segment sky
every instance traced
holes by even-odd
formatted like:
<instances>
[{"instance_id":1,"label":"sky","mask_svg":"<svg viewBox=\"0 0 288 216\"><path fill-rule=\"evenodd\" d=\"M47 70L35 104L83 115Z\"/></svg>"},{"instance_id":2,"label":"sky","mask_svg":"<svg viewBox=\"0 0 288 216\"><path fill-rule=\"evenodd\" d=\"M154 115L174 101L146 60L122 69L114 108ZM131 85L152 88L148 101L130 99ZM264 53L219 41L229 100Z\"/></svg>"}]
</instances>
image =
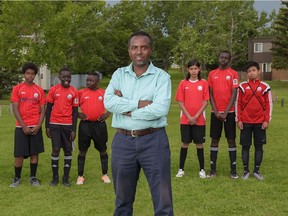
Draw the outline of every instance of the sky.
<instances>
[{"instance_id":1,"label":"sky","mask_svg":"<svg viewBox=\"0 0 288 216\"><path fill-rule=\"evenodd\" d=\"M280 6L281 8L281 0L255 0L254 6L256 10L261 12L262 11L266 11L267 13L271 13L272 10L275 9L277 14L279 11ZM106 0L106 2L110 3L112 5L120 1L121 0Z\"/></svg>"},{"instance_id":2,"label":"sky","mask_svg":"<svg viewBox=\"0 0 288 216\"><path fill-rule=\"evenodd\" d=\"M280 6L281 8L281 0L255 0L254 6L256 10L260 12L262 11L266 11L267 13L271 13L272 10L275 9L277 14L279 11Z\"/></svg>"}]
</instances>

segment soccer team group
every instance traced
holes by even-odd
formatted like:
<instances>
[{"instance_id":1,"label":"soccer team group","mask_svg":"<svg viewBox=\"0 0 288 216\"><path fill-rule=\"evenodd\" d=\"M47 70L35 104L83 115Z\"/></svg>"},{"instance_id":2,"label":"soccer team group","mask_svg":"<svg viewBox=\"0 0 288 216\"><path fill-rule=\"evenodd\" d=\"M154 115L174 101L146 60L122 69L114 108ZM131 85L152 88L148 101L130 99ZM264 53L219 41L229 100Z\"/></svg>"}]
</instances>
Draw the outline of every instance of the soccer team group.
<instances>
[{"instance_id":1,"label":"soccer team group","mask_svg":"<svg viewBox=\"0 0 288 216\"><path fill-rule=\"evenodd\" d=\"M231 54L227 51L222 51L219 56L219 67L209 73L208 81L201 79L201 67L199 61L191 60L187 66L187 77L180 82L176 94L176 98L181 111L180 127L181 137L181 143L179 170L176 177L182 177L189 144L193 142L196 146L199 165L199 178L216 177L216 166L218 151L218 147L222 131L224 129L229 148L229 154L232 180L238 178L236 170L236 125L241 130L240 137L240 143L242 147L242 158L244 169L242 179L248 179L250 174L249 165L249 153L253 136L255 149L253 174L259 181L264 179L259 170L263 156L263 146L266 142L266 130L271 119L272 107L272 99L269 85L259 79L261 71L258 62L248 62L246 69L248 80L239 84L237 72L230 68ZM111 182L107 174L108 166L107 144L108 136L105 120L110 116L110 112L105 110L104 103L105 90L97 87L100 80L98 73L89 73L86 82L87 87L78 91L71 85L71 70L64 66L59 73L60 84L51 87L46 98L43 89L33 82L38 70L37 66L33 63L27 63L22 66L22 71L25 81L13 87L11 100L16 122L14 146L15 170L15 176L10 187L18 187L21 182L21 173L24 159L30 156L30 182L32 186L40 186L40 182L36 177L38 162L38 155L44 151L42 131L42 123L46 117L46 133L52 142L51 165L53 177L50 186L57 186L59 182L59 156L61 147L64 152L64 164L62 184L67 187L71 186L69 179L72 157L73 144L76 137L77 118L81 119L78 130L78 177L75 184L80 185L84 183L84 170L86 154L92 140L95 148L99 151L102 171L102 180L105 184ZM210 153L210 173L206 175L204 168L204 155L203 144L205 140L205 109L210 101L212 107L210 133L211 140ZM79 106L82 110L77 111Z\"/></svg>"}]
</instances>

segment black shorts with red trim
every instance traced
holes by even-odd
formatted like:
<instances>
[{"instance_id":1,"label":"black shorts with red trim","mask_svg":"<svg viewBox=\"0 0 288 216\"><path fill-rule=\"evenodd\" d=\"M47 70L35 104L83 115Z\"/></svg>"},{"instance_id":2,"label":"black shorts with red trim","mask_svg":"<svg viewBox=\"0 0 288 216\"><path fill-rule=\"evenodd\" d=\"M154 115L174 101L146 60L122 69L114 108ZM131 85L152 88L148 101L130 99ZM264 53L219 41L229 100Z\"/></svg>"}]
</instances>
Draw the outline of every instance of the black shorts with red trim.
<instances>
[{"instance_id":1,"label":"black shorts with red trim","mask_svg":"<svg viewBox=\"0 0 288 216\"><path fill-rule=\"evenodd\" d=\"M205 134L206 126L204 125L192 125L180 124L181 140L182 143L187 144L191 143L193 140L195 144L203 144L205 141Z\"/></svg>"},{"instance_id":2,"label":"black shorts with red trim","mask_svg":"<svg viewBox=\"0 0 288 216\"><path fill-rule=\"evenodd\" d=\"M28 157L32 155L36 155L40 153L44 152L44 145L42 132L42 128L41 127L36 135L25 135L22 129L23 128L15 128L14 139L14 157Z\"/></svg>"}]
</instances>

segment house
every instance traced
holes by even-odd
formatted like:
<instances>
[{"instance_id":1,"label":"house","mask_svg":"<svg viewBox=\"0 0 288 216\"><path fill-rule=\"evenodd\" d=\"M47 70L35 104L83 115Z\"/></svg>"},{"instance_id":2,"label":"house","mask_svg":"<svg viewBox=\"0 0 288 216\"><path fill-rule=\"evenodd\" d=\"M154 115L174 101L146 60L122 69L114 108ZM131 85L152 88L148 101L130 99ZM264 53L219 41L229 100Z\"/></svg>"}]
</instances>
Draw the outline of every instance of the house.
<instances>
[{"instance_id":1,"label":"house","mask_svg":"<svg viewBox=\"0 0 288 216\"><path fill-rule=\"evenodd\" d=\"M258 62L262 71L261 79L264 80L288 80L288 71L284 70L277 70L273 68L273 61L272 52L271 48L275 45L271 42L277 38L275 37L268 37L264 38L255 38L249 39L248 44L248 61L253 61Z\"/></svg>"}]
</instances>

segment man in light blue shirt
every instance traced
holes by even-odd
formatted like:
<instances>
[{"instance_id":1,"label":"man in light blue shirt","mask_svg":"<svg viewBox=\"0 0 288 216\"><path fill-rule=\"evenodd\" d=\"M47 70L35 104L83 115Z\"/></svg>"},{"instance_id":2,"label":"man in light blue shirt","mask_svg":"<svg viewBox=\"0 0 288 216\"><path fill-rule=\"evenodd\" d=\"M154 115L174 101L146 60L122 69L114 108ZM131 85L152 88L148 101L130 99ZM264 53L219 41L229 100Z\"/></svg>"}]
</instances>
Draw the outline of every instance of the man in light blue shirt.
<instances>
[{"instance_id":1,"label":"man in light blue shirt","mask_svg":"<svg viewBox=\"0 0 288 216\"><path fill-rule=\"evenodd\" d=\"M172 197L170 163L171 165L169 143L165 128L167 121L166 117L168 113L171 99L171 83L170 76L164 71L154 66L150 60L150 56L152 52L152 39L148 33L139 31L131 35L128 44L128 50L130 58L132 62L129 66L120 68L115 71L109 84L105 92L104 99L105 108L113 114L112 125L117 130L112 143L112 173L116 198L114 216L125 215L133 215L133 204L135 197L137 182L142 167L150 188L154 209L154 215L174 215L173 210Z\"/></svg>"}]
</instances>

